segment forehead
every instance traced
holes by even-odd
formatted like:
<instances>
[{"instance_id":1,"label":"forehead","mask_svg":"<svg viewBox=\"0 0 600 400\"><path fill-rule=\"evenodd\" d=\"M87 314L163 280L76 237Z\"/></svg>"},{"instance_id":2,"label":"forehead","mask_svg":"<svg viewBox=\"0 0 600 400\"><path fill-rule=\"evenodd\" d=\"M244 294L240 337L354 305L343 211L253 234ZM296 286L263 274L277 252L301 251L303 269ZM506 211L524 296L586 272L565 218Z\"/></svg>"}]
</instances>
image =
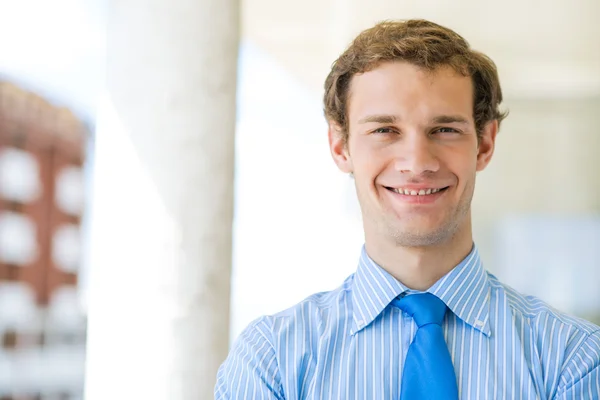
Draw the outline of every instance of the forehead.
<instances>
[{"instance_id":1,"label":"forehead","mask_svg":"<svg viewBox=\"0 0 600 400\"><path fill-rule=\"evenodd\" d=\"M427 70L406 62L386 62L367 72L355 75L351 82L348 99L348 117L351 124L367 115L374 114L385 114L398 115L402 118L414 119L425 118L429 119L437 115L449 114L454 115L459 114L472 121L473 116L473 85L470 77L461 75L448 66L440 67L434 70Z\"/></svg>"}]
</instances>

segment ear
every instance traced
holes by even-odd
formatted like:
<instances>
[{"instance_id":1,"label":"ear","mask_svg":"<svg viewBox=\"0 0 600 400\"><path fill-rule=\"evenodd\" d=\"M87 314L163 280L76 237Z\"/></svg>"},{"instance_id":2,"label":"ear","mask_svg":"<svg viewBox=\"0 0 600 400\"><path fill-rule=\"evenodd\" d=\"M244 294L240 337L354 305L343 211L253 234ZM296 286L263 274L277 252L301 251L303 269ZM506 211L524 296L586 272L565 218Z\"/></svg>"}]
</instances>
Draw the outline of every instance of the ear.
<instances>
[{"instance_id":1,"label":"ear","mask_svg":"<svg viewBox=\"0 0 600 400\"><path fill-rule=\"evenodd\" d=\"M485 169L491 160L493 153L494 153L496 137L498 132L498 122L499 121L495 120L490 122L485 126L481 136L479 139L478 147L477 162L476 170L479 172Z\"/></svg>"},{"instance_id":2,"label":"ear","mask_svg":"<svg viewBox=\"0 0 600 400\"><path fill-rule=\"evenodd\" d=\"M341 127L334 122L329 122L328 133L328 137L331 154L336 164L341 171L345 173L353 173L353 168L349 152L347 140L344 139L344 135Z\"/></svg>"}]
</instances>

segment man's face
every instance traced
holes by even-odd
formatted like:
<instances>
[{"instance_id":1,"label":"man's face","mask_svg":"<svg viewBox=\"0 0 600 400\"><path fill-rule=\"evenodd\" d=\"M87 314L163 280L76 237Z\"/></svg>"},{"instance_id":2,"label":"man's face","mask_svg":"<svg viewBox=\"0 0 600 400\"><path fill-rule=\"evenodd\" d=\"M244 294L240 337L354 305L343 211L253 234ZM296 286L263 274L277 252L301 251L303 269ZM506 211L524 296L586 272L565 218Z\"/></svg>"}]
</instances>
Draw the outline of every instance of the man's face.
<instances>
[{"instance_id":1,"label":"man's face","mask_svg":"<svg viewBox=\"0 0 600 400\"><path fill-rule=\"evenodd\" d=\"M347 113L349 138L345 144L337 125L330 124L329 137L332 154L340 170L354 175L358 198L361 206L366 237L391 239L398 245L416 247L445 243L461 232L470 232L470 205L474 190L476 172L485 168L492 156L497 128L496 121L487 125L478 142L473 115L473 88L471 78L459 75L447 66L433 71L425 71L414 65L403 62L387 62L368 72L354 76L351 83Z\"/></svg>"}]
</instances>

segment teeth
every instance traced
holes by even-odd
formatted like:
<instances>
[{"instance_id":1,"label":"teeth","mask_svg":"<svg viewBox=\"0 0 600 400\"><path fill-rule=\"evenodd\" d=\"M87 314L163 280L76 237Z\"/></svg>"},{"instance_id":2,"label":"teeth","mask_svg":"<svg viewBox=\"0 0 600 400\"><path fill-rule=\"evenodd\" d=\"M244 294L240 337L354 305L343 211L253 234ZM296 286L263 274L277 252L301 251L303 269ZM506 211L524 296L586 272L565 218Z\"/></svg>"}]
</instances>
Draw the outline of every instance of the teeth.
<instances>
[{"instance_id":1,"label":"teeth","mask_svg":"<svg viewBox=\"0 0 600 400\"><path fill-rule=\"evenodd\" d=\"M416 190L411 190L399 188L395 189L392 189L397 193L407 195L415 196L419 195L418 196L434 194L440 191L442 189L422 189L418 191Z\"/></svg>"}]
</instances>

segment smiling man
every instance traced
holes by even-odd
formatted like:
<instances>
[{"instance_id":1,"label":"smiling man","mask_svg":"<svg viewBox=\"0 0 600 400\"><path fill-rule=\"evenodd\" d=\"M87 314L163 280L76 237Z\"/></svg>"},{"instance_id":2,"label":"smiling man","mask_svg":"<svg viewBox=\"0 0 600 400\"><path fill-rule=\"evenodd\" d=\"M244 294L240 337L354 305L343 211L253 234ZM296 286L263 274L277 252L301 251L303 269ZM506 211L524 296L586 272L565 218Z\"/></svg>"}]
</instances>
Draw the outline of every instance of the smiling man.
<instances>
[{"instance_id":1,"label":"smiling man","mask_svg":"<svg viewBox=\"0 0 600 400\"><path fill-rule=\"evenodd\" d=\"M325 83L325 113L328 121L331 155L341 171L353 175L363 218L365 241L357 270L338 289L314 295L288 310L255 320L241 334L218 373L215 395L218 399L573 399L600 399L600 327L557 311L538 299L521 295L485 271L472 237L471 206L477 172L483 170L491 160L499 126L505 115L498 109L503 97L494 63L484 55L471 49L466 41L454 31L425 20L383 22L361 33L336 61Z\"/></svg>"}]
</instances>

